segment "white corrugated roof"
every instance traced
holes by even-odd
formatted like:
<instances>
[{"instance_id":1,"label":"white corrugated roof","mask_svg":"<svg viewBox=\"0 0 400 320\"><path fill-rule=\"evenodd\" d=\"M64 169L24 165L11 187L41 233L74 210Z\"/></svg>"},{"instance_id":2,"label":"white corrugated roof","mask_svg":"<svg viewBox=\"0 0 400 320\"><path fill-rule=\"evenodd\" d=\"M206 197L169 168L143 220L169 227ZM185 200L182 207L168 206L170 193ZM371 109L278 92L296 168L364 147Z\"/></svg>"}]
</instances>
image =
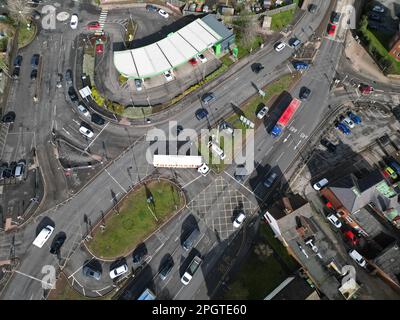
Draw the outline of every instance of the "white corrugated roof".
<instances>
[{"instance_id":1,"label":"white corrugated roof","mask_svg":"<svg viewBox=\"0 0 400 320\"><path fill-rule=\"evenodd\" d=\"M161 40L153 44L144 47L128 50L114 52L114 65L120 73L128 77L141 78L147 78L161 73L167 70L172 69L189 60L196 55L202 52L222 39L220 35L200 19L197 19L176 32Z\"/></svg>"}]
</instances>

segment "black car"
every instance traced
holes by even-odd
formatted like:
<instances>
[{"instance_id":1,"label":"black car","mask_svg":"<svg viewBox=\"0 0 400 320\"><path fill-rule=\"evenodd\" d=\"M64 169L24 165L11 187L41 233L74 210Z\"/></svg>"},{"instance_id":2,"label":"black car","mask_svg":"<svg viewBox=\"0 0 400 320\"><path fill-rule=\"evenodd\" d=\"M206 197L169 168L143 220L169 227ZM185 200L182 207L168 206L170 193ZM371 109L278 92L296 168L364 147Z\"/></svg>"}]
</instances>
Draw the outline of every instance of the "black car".
<instances>
[{"instance_id":1,"label":"black car","mask_svg":"<svg viewBox=\"0 0 400 320\"><path fill-rule=\"evenodd\" d=\"M10 178L12 177L12 170L8 167L7 167L3 169L2 176L3 179Z\"/></svg>"},{"instance_id":2,"label":"black car","mask_svg":"<svg viewBox=\"0 0 400 320\"><path fill-rule=\"evenodd\" d=\"M39 65L39 61L40 55L38 54L34 54L31 59L31 64L33 68L35 68Z\"/></svg>"},{"instance_id":3,"label":"black car","mask_svg":"<svg viewBox=\"0 0 400 320\"><path fill-rule=\"evenodd\" d=\"M208 116L208 111L206 109L202 108L198 109L195 113L196 118L199 120L200 120Z\"/></svg>"},{"instance_id":4,"label":"black car","mask_svg":"<svg viewBox=\"0 0 400 320\"><path fill-rule=\"evenodd\" d=\"M301 100L305 100L308 99L311 93L311 90L310 89L306 87L302 87L300 90L299 96Z\"/></svg>"},{"instance_id":5,"label":"black car","mask_svg":"<svg viewBox=\"0 0 400 320\"><path fill-rule=\"evenodd\" d=\"M61 247L65 241L66 237L64 236L57 236L53 241L50 249L50 253L53 254L58 254L60 250Z\"/></svg>"},{"instance_id":6,"label":"black car","mask_svg":"<svg viewBox=\"0 0 400 320\"><path fill-rule=\"evenodd\" d=\"M22 65L23 57L21 55L17 55L14 61L14 67L20 67Z\"/></svg>"},{"instance_id":7,"label":"black car","mask_svg":"<svg viewBox=\"0 0 400 320\"><path fill-rule=\"evenodd\" d=\"M133 258L133 263L137 264L142 263L144 259L147 255L147 253L143 250L139 250L138 252L134 253Z\"/></svg>"},{"instance_id":8,"label":"black car","mask_svg":"<svg viewBox=\"0 0 400 320\"><path fill-rule=\"evenodd\" d=\"M92 113L91 117L91 121L96 124L99 125L104 125L105 121L105 119L98 114L96 113Z\"/></svg>"},{"instance_id":9,"label":"black car","mask_svg":"<svg viewBox=\"0 0 400 320\"><path fill-rule=\"evenodd\" d=\"M15 161L14 161L10 163L9 167L10 173L10 177L14 177L15 171L17 166L17 162Z\"/></svg>"},{"instance_id":10,"label":"black car","mask_svg":"<svg viewBox=\"0 0 400 320\"><path fill-rule=\"evenodd\" d=\"M264 69L264 66L260 63L253 63L251 66L251 70L257 74L263 69Z\"/></svg>"},{"instance_id":11,"label":"black car","mask_svg":"<svg viewBox=\"0 0 400 320\"><path fill-rule=\"evenodd\" d=\"M20 71L20 67L15 67L13 71L12 76L14 79L18 79L19 77Z\"/></svg>"},{"instance_id":12,"label":"black car","mask_svg":"<svg viewBox=\"0 0 400 320\"><path fill-rule=\"evenodd\" d=\"M66 84L69 86L71 86L73 82L72 78L73 80L72 70L70 69L69 68L66 72L65 76Z\"/></svg>"},{"instance_id":13,"label":"black car","mask_svg":"<svg viewBox=\"0 0 400 320\"><path fill-rule=\"evenodd\" d=\"M76 92L74 88L73 87L69 87L68 92L68 94L72 102L77 102L79 100Z\"/></svg>"},{"instance_id":14,"label":"black car","mask_svg":"<svg viewBox=\"0 0 400 320\"><path fill-rule=\"evenodd\" d=\"M317 5L313 4L310 4L308 8L308 11L311 13L315 13L317 9Z\"/></svg>"},{"instance_id":15,"label":"black car","mask_svg":"<svg viewBox=\"0 0 400 320\"><path fill-rule=\"evenodd\" d=\"M170 273L174 265L172 258L170 258L165 262L161 268L159 275L161 279L161 280L165 280Z\"/></svg>"},{"instance_id":16,"label":"black car","mask_svg":"<svg viewBox=\"0 0 400 320\"><path fill-rule=\"evenodd\" d=\"M158 8L153 5L146 5L146 10L150 12L157 12L158 10Z\"/></svg>"},{"instance_id":17,"label":"black car","mask_svg":"<svg viewBox=\"0 0 400 320\"><path fill-rule=\"evenodd\" d=\"M11 111L7 113L3 116L2 121L2 122L7 123L13 123L15 120L16 116L15 112Z\"/></svg>"},{"instance_id":18,"label":"black car","mask_svg":"<svg viewBox=\"0 0 400 320\"><path fill-rule=\"evenodd\" d=\"M30 78L32 79L30 80L33 80L37 78L37 72L38 74L37 69L33 69L31 72Z\"/></svg>"},{"instance_id":19,"label":"black car","mask_svg":"<svg viewBox=\"0 0 400 320\"><path fill-rule=\"evenodd\" d=\"M336 24L339 22L341 15L341 13L337 12L332 12L331 19L331 23Z\"/></svg>"},{"instance_id":20,"label":"black car","mask_svg":"<svg viewBox=\"0 0 400 320\"><path fill-rule=\"evenodd\" d=\"M369 12L368 18L373 21L382 22L383 22L383 18L384 19L382 15L381 17L381 15L377 13L371 12L370 14Z\"/></svg>"},{"instance_id":21,"label":"black car","mask_svg":"<svg viewBox=\"0 0 400 320\"><path fill-rule=\"evenodd\" d=\"M320 141L321 145L322 145L327 148L328 151L332 153L336 151L336 145L335 145L331 142L328 140L324 138L323 137Z\"/></svg>"}]
</instances>

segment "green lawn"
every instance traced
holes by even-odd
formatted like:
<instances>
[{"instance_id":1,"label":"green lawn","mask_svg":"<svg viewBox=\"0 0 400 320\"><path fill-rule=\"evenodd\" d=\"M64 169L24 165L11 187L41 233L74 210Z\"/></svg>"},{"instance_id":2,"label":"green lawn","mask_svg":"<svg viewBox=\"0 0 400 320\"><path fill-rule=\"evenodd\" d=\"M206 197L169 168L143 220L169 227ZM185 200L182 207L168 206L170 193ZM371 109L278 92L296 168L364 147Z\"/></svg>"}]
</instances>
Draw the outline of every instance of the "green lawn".
<instances>
[{"instance_id":1,"label":"green lawn","mask_svg":"<svg viewBox=\"0 0 400 320\"><path fill-rule=\"evenodd\" d=\"M245 46L242 45L240 39L238 41L238 59L240 59L250 54L252 48L253 51L258 48L259 48L263 41L262 37L260 35L256 35L251 45Z\"/></svg>"},{"instance_id":2,"label":"green lawn","mask_svg":"<svg viewBox=\"0 0 400 320\"><path fill-rule=\"evenodd\" d=\"M280 30L292 22L294 15L295 11L296 10L293 9L289 10L277 13L272 16L271 27L272 30L276 31Z\"/></svg>"},{"instance_id":3,"label":"green lawn","mask_svg":"<svg viewBox=\"0 0 400 320\"><path fill-rule=\"evenodd\" d=\"M20 48L25 46L32 41L34 35L36 31L36 25L33 23L31 23L31 27L28 31L27 26L27 25L23 23L22 22L19 29L18 38L18 47Z\"/></svg>"},{"instance_id":4,"label":"green lawn","mask_svg":"<svg viewBox=\"0 0 400 320\"><path fill-rule=\"evenodd\" d=\"M150 205L150 209L146 199L146 188L142 186L123 200L119 207L119 215L111 212L112 216L106 220L106 229L102 232L98 229L94 237L88 244L89 248L96 256L104 258L112 258L124 255L133 249L155 230L175 212L183 206L184 201L176 187L167 181L160 180L160 182L154 181L147 184L147 188L153 195L155 206Z\"/></svg>"},{"instance_id":5,"label":"green lawn","mask_svg":"<svg viewBox=\"0 0 400 320\"><path fill-rule=\"evenodd\" d=\"M292 273L297 269L297 265L277 239L273 238L272 231L268 226L261 225L258 232L258 237L250 252L246 258L244 263L228 285L229 289L225 294L224 299L260 300L264 298ZM266 251L256 250L256 248L265 248L266 244L282 259L278 259L273 253L267 254Z\"/></svg>"}]
</instances>

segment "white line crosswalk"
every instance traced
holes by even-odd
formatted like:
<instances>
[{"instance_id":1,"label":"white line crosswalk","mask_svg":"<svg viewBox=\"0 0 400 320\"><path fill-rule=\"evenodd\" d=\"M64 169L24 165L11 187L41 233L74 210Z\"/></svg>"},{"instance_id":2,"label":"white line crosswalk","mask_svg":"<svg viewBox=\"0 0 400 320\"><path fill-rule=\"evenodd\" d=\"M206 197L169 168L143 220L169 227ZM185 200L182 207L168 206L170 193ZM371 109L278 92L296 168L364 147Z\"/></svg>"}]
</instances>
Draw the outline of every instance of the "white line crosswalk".
<instances>
[{"instance_id":1,"label":"white line crosswalk","mask_svg":"<svg viewBox=\"0 0 400 320\"><path fill-rule=\"evenodd\" d=\"M102 10L100 14L99 21L101 31L103 31L104 26L107 19L108 11L109 10Z\"/></svg>"}]
</instances>

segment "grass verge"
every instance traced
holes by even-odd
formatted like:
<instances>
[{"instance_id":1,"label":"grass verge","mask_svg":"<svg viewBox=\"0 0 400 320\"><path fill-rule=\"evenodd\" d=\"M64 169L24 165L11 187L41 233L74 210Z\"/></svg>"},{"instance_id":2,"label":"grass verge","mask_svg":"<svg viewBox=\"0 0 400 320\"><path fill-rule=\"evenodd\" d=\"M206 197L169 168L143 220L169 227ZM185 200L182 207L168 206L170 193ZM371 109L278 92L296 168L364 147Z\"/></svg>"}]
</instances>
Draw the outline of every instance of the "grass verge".
<instances>
[{"instance_id":1,"label":"grass verge","mask_svg":"<svg viewBox=\"0 0 400 320\"><path fill-rule=\"evenodd\" d=\"M291 10L283 11L272 15L271 28L272 30L277 31L281 30L283 28L288 25L293 21L295 11L296 10L292 9Z\"/></svg>"},{"instance_id":2,"label":"grass verge","mask_svg":"<svg viewBox=\"0 0 400 320\"><path fill-rule=\"evenodd\" d=\"M21 23L21 24L18 31L18 48L20 48L24 47L30 43L33 39L36 33L36 26L34 23L30 23L31 26L30 29L27 29L27 24L25 23Z\"/></svg>"},{"instance_id":3,"label":"grass verge","mask_svg":"<svg viewBox=\"0 0 400 320\"><path fill-rule=\"evenodd\" d=\"M119 214L113 214L107 218L105 223L106 227L104 231L96 230L94 237L87 245L94 255L104 258L113 258L124 255L133 249L154 231L175 212L182 207L184 201L177 188L169 182L161 180L159 181L152 181L134 191L123 200L118 209ZM154 206L147 203L146 198L150 191L154 199Z\"/></svg>"}]
</instances>

